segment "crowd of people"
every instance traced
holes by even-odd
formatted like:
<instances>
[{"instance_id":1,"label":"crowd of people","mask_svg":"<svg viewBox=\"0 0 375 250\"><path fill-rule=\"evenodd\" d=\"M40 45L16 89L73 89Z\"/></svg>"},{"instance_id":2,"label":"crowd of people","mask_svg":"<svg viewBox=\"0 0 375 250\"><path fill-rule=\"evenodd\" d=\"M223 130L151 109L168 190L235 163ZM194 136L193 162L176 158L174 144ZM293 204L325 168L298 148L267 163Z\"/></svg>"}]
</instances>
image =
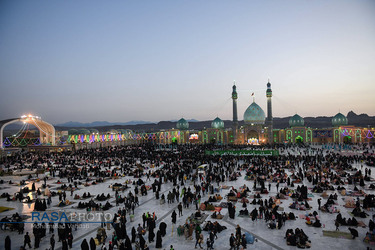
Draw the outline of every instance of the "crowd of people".
<instances>
[{"instance_id":1,"label":"crowd of people","mask_svg":"<svg viewBox=\"0 0 375 250\"><path fill-rule=\"evenodd\" d=\"M365 145L362 149L365 153L346 156L331 150L301 145L297 146L274 145L274 149L279 150L280 156L258 156L206 155L205 150L218 149L217 145L176 145L172 148L165 149L159 145L145 144L140 145L81 150L71 152L49 153L22 152L13 156L4 158L2 164L4 171L25 168L38 170L36 174L29 175L19 183L21 189L13 194L4 193L0 196L14 202L24 201L24 194L32 193L40 197L33 200L35 211L48 211L52 202L67 202L66 191L70 191L71 199L79 200L75 206L86 211L110 211L113 215L113 220L108 227L102 226L100 233L93 237L82 240L81 249L92 249L99 246L103 249L133 249L137 247L144 249L166 247L163 243L167 228L172 226L158 220L158 209L140 215L137 210L140 206L139 197L148 196L152 191L152 198L160 201L160 205L167 203L176 205L177 211L171 213L172 224L177 224L177 217L184 217L184 210L196 212L187 223L182 223L181 227L187 239L192 238L195 230L196 247L203 247L204 239L202 229L208 233L206 244L208 249L213 249L219 232L226 229L218 221L210 222L203 225L205 218L201 212L207 208L213 208L210 218L217 220L223 219L224 215L214 209L220 205L228 209L228 219L233 220L238 216L249 217L250 221L264 220L264 228L281 230L286 222L298 218L293 212L283 212L280 207L281 202L291 199L288 208L301 211L312 210L305 218L307 226L322 227L318 213L334 213L338 197L336 193L329 196L326 203L321 207L321 195L325 192L336 192L340 195L350 187L358 198L352 210L352 217L347 220L339 215L331 224L356 226L355 217L368 217L369 209L375 207L375 195L366 195L365 188L371 188L371 169L365 165L374 149ZM287 245L309 247L312 243L301 228L286 230ZM73 242L74 226L67 224L59 225L58 241L64 250L72 247ZM30 231L26 231L24 247L30 246L30 232L35 239L33 247L38 248L40 242L47 241L46 225L37 225ZM247 237L238 225L229 239L229 248L246 248ZM95 194L86 191L79 196L80 189L94 185L99 185L109 179L115 179L120 182L112 185L105 191ZM48 189L50 183L58 184L56 199L51 191L42 199L40 189ZM247 184L239 186L234 185L239 177L247 180ZM51 247L55 245L53 230L49 231ZM220 149L238 149L245 146L220 146ZM198 173L197 166L207 164L204 173ZM127 232L128 222L140 223ZM309 203L313 199L318 200L319 207L314 207ZM37 188L35 184L39 178L45 183ZM112 238L108 240L106 232L113 229ZM166 191L162 193L162 188L166 185L173 186ZM276 191L274 196L270 195L272 186ZM30 190L24 190L25 185L31 185ZM122 186L121 178L126 179L126 184ZM353 163L360 164L360 168L353 167ZM223 189L224 184L229 185L229 189ZM375 224L370 220L372 231ZM40 169L44 174L37 174ZM236 207L241 206L241 211Z\"/></svg>"}]
</instances>

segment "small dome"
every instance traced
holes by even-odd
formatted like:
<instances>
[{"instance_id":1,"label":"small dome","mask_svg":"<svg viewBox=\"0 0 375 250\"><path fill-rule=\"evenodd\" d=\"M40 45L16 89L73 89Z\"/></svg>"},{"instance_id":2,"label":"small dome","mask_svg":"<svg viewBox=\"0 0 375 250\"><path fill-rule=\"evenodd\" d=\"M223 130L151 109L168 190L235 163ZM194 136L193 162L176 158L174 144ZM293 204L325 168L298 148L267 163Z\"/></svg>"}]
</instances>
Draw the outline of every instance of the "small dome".
<instances>
[{"instance_id":1,"label":"small dome","mask_svg":"<svg viewBox=\"0 0 375 250\"><path fill-rule=\"evenodd\" d=\"M294 115L294 116L289 119L289 123L290 127L299 127L304 126L304 119L300 116L297 114Z\"/></svg>"},{"instance_id":2,"label":"small dome","mask_svg":"<svg viewBox=\"0 0 375 250\"><path fill-rule=\"evenodd\" d=\"M69 129L68 132L69 135L76 135L78 132L78 130L76 129Z\"/></svg>"},{"instance_id":3,"label":"small dome","mask_svg":"<svg viewBox=\"0 0 375 250\"><path fill-rule=\"evenodd\" d=\"M183 130L187 130L189 127L189 123L183 118L181 118L177 123L176 125L177 129Z\"/></svg>"},{"instance_id":4,"label":"small dome","mask_svg":"<svg viewBox=\"0 0 375 250\"><path fill-rule=\"evenodd\" d=\"M341 113L339 113L335 115L332 119L332 125L333 127L337 127L341 126L346 125L348 124L348 120L347 117L346 117Z\"/></svg>"},{"instance_id":5,"label":"small dome","mask_svg":"<svg viewBox=\"0 0 375 250\"><path fill-rule=\"evenodd\" d=\"M263 110L259 105L254 102L246 109L246 110L244 114L244 120L245 124L264 124L265 120L265 114Z\"/></svg>"},{"instance_id":6,"label":"small dome","mask_svg":"<svg viewBox=\"0 0 375 250\"><path fill-rule=\"evenodd\" d=\"M219 129L223 129L224 127L224 122L218 117L217 117L212 121L211 126L212 128Z\"/></svg>"},{"instance_id":7,"label":"small dome","mask_svg":"<svg viewBox=\"0 0 375 250\"><path fill-rule=\"evenodd\" d=\"M79 129L78 132L79 135L85 135L90 134L90 130L83 128L84 129Z\"/></svg>"}]
</instances>

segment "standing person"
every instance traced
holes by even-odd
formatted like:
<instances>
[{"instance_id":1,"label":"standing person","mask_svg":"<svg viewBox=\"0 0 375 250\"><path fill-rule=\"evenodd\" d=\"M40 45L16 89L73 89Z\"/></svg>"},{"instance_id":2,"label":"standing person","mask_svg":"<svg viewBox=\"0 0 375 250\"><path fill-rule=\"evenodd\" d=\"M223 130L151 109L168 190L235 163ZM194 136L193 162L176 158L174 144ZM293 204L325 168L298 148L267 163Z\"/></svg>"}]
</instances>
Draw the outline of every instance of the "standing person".
<instances>
[{"instance_id":1,"label":"standing person","mask_svg":"<svg viewBox=\"0 0 375 250\"><path fill-rule=\"evenodd\" d=\"M135 243L136 237L136 230L134 226L133 225L131 232L132 236L131 243Z\"/></svg>"},{"instance_id":2,"label":"standing person","mask_svg":"<svg viewBox=\"0 0 375 250\"><path fill-rule=\"evenodd\" d=\"M236 238L239 239L242 237L241 228L239 225L237 225L236 230Z\"/></svg>"},{"instance_id":3,"label":"standing person","mask_svg":"<svg viewBox=\"0 0 375 250\"><path fill-rule=\"evenodd\" d=\"M177 214L174 209L171 216L172 218L172 223L175 224L176 224L176 220Z\"/></svg>"},{"instance_id":4,"label":"standing person","mask_svg":"<svg viewBox=\"0 0 375 250\"><path fill-rule=\"evenodd\" d=\"M68 249L68 244L65 238L64 240L63 238L62 243L62 250L68 250L69 248Z\"/></svg>"},{"instance_id":5,"label":"standing person","mask_svg":"<svg viewBox=\"0 0 375 250\"><path fill-rule=\"evenodd\" d=\"M8 235L5 239L5 243L4 248L6 250L11 250L11 240L9 236Z\"/></svg>"},{"instance_id":6,"label":"standing person","mask_svg":"<svg viewBox=\"0 0 375 250\"><path fill-rule=\"evenodd\" d=\"M336 231L339 231L339 225L340 225L337 219L335 221Z\"/></svg>"},{"instance_id":7,"label":"standing person","mask_svg":"<svg viewBox=\"0 0 375 250\"><path fill-rule=\"evenodd\" d=\"M90 250L96 250L96 244L94 238L91 237L89 242L90 246Z\"/></svg>"},{"instance_id":8,"label":"standing person","mask_svg":"<svg viewBox=\"0 0 375 250\"><path fill-rule=\"evenodd\" d=\"M202 249L203 249L201 245L204 241L203 234L199 233L201 234L197 234L197 240L195 246L196 249L197 247L198 244L201 250Z\"/></svg>"},{"instance_id":9,"label":"standing person","mask_svg":"<svg viewBox=\"0 0 375 250\"><path fill-rule=\"evenodd\" d=\"M242 236L241 244L244 250L245 249L247 248L247 243L246 236L244 233Z\"/></svg>"},{"instance_id":10,"label":"standing person","mask_svg":"<svg viewBox=\"0 0 375 250\"><path fill-rule=\"evenodd\" d=\"M26 245L28 245L30 249L31 248L32 248L31 244L31 240L28 232L27 231L24 237L24 247L25 249Z\"/></svg>"},{"instance_id":11,"label":"standing person","mask_svg":"<svg viewBox=\"0 0 375 250\"><path fill-rule=\"evenodd\" d=\"M158 230L157 233L156 239L156 243L155 247L158 248L162 248L162 238L160 230Z\"/></svg>"},{"instance_id":12,"label":"standing person","mask_svg":"<svg viewBox=\"0 0 375 250\"><path fill-rule=\"evenodd\" d=\"M55 244L54 234L53 233L50 239L50 242L51 250L54 250Z\"/></svg>"},{"instance_id":13,"label":"standing person","mask_svg":"<svg viewBox=\"0 0 375 250\"><path fill-rule=\"evenodd\" d=\"M88 240L84 239L81 244L81 250L89 250L89 246L87 241Z\"/></svg>"},{"instance_id":14,"label":"standing person","mask_svg":"<svg viewBox=\"0 0 375 250\"><path fill-rule=\"evenodd\" d=\"M235 249L235 247L236 243L235 245L236 240L233 233L232 233L229 240L230 246L230 250Z\"/></svg>"},{"instance_id":15,"label":"standing person","mask_svg":"<svg viewBox=\"0 0 375 250\"><path fill-rule=\"evenodd\" d=\"M68 238L68 244L69 248L73 248L72 247L73 236L72 233L69 233L67 240Z\"/></svg>"},{"instance_id":16,"label":"standing person","mask_svg":"<svg viewBox=\"0 0 375 250\"><path fill-rule=\"evenodd\" d=\"M215 240L215 233L212 231L210 231L209 238L210 244L210 248L214 249L213 248L213 247Z\"/></svg>"},{"instance_id":17,"label":"standing person","mask_svg":"<svg viewBox=\"0 0 375 250\"><path fill-rule=\"evenodd\" d=\"M145 228L146 220L147 222L147 217L145 213L144 212L142 216L143 224L143 228Z\"/></svg>"},{"instance_id":18,"label":"standing person","mask_svg":"<svg viewBox=\"0 0 375 250\"><path fill-rule=\"evenodd\" d=\"M183 216L182 213L182 206L181 201L178 206L179 214L179 216Z\"/></svg>"},{"instance_id":19,"label":"standing person","mask_svg":"<svg viewBox=\"0 0 375 250\"><path fill-rule=\"evenodd\" d=\"M49 233L53 233L52 234L54 233L54 223L53 222L49 222Z\"/></svg>"},{"instance_id":20,"label":"standing person","mask_svg":"<svg viewBox=\"0 0 375 250\"><path fill-rule=\"evenodd\" d=\"M318 210L321 210L321 198L320 198L316 201L318 201Z\"/></svg>"},{"instance_id":21,"label":"standing person","mask_svg":"<svg viewBox=\"0 0 375 250\"><path fill-rule=\"evenodd\" d=\"M207 250L212 250L213 248L212 242L211 242L209 238L208 237L206 242L207 246Z\"/></svg>"}]
</instances>

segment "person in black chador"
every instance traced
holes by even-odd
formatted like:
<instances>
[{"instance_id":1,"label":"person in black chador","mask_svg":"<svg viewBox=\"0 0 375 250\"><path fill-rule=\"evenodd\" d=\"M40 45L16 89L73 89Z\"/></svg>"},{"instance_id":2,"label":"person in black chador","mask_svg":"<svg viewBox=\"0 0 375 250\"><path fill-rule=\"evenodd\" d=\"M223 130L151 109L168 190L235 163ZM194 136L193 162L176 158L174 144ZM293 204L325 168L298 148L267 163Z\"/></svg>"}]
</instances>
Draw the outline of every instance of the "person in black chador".
<instances>
[{"instance_id":1,"label":"person in black chador","mask_svg":"<svg viewBox=\"0 0 375 250\"><path fill-rule=\"evenodd\" d=\"M131 232L132 236L131 242L134 243L136 238L136 232L135 227L133 227Z\"/></svg>"},{"instance_id":2,"label":"person in black chador","mask_svg":"<svg viewBox=\"0 0 375 250\"><path fill-rule=\"evenodd\" d=\"M11 240L9 236L8 235L5 239L5 245L4 246L5 250L11 250Z\"/></svg>"},{"instance_id":3,"label":"person in black chador","mask_svg":"<svg viewBox=\"0 0 375 250\"><path fill-rule=\"evenodd\" d=\"M175 224L176 224L176 220L177 214L175 211L175 209L172 213L171 218L172 216L172 223Z\"/></svg>"},{"instance_id":4,"label":"person in black chador","mask_svg":"<svg viewBox=\"0 0 375 250\"><path fill-rule=\"evenodd\" d=\"M166 234L166 232L167 224L165 222L161 222L159 226L159 229L161 233L161 235L163 238Z\"/></svg>"},{"instance_id":5,"label":"person in black chador","mask_svg":"<svg viewBox=\"0 0 375 250\"><path fill-rule=\"evenodd\" d=\"M126 234L125 239L125 249L128 250L132 250L132 247L130 239Z\"/></svg>"},{"instance_id":6,"label":"person in black chador","mask_svg":"<svg viewBox=\"0 0 375 250\"><path fill-rule=\"evenodd\" d=\"M153 228L150 230L149 231L148 239L149 243L153 242L155 237L154 229Z\"/></svg>"},{"instance_id":7,"label":"person in black chador","mask_svg":"<svg viewBox=\"0 0 375 250\"><path fill-rule=\"evenodd\" d=\"M139 234L139 238L140 248L143 249L144 249L145 245L145 243L146 243L144 238L143 238L142 234Z\"/></svg>"},{"instance_id":8,"label":"person in black chador","mask_svg":"<svg viewBox=\"0 0 375 250\"><path fill-rule=\"evenodd\" d=\"M96 250L96 246L95 241L91 236L90 243L90 250Z\"/></svg>"},{"instance_id":9,"label":"person in black chador","mask_svg":"<svg viewBox=\"0 0 375 250\"><path fill-rule=\"evenodd\" d=\"M86 239L84 239L81 244L81 250L89 250L89 246Z\"/></svg>"},{"instance_id":10,"label":"person in black chador","mask_svg":"<svg viewBox=\"0 0 375 250\"><path fill-rule=\"evenodd\" d=\"M160 230L158 230L157 233L156 243L155 247L158 248L162 248L162 238Z\"/></svg>"}]
</instances>

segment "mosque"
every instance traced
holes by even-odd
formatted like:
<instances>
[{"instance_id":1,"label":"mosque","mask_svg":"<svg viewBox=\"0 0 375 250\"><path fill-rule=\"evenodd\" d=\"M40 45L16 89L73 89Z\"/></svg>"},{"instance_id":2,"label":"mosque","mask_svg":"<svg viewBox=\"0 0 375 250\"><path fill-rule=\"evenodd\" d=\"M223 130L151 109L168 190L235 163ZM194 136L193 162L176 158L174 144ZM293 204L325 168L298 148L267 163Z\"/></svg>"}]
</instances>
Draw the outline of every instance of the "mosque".
<instances>
[{"instance_id":1,"label":"mosque","mask_svg":"<svg viewBox=\"0 0 375 250\"><path fill-rule=\"evenodd\" d=\"M309 144L314 143L318 144L333 143L374 143L373 129L357 127L348 124L348 119L341 113L336 114L332 119L332 127L321 129L316 129L306 126L303 118L296 114L289 119L289 127L282 129L273 129L272 102L272 93L271 84L268 80L266 93L267 101L267 116L261 107L254 100L245 111L243 117L244 125L239 127L237 111L237 101L238 97L235 83L232 88L233 114L233 128L225 129L223 121L218 116L213 120L210 128L199 131L191 131L189 134L189 124L185 119L181 118L176 125L180 136L175 138L177 143L187 143L185 142L200 143L233 144L250 144L254 145L284 143L304 143Z\"/></svg>"}]
</instances>

